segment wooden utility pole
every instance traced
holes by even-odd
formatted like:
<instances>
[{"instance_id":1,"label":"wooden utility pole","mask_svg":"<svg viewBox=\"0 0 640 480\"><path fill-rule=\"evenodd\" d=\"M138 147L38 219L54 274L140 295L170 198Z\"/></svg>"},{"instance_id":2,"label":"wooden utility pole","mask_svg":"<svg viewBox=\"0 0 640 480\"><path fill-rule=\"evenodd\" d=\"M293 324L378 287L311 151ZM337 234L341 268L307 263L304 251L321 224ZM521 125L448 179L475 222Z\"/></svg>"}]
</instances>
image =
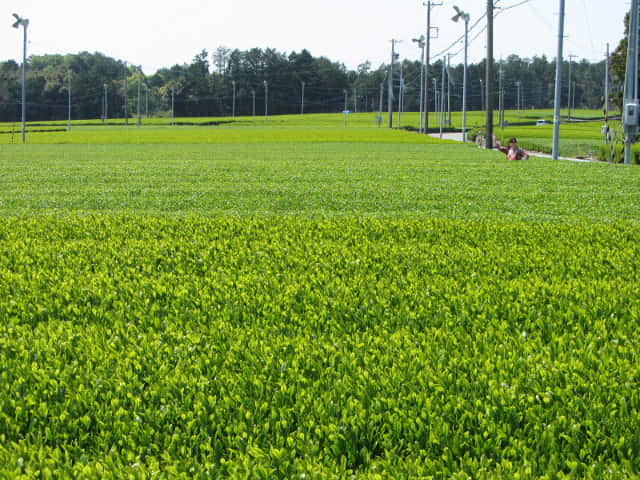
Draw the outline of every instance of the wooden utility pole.
<instances>
[{"instance_id":1,"label":"wooden utility pole","mask_svg":"<svg viewBox=\"0 0 640 480\"><path fill-rule=\"evenodd\" d=\"M493 105L494 101L493 96L494 95L493 90L493 0L487 0L487 48L486 71L485 85L486 91L486 120L485 143L487 149L493 149Z\"/></svg>"}]
</instances>

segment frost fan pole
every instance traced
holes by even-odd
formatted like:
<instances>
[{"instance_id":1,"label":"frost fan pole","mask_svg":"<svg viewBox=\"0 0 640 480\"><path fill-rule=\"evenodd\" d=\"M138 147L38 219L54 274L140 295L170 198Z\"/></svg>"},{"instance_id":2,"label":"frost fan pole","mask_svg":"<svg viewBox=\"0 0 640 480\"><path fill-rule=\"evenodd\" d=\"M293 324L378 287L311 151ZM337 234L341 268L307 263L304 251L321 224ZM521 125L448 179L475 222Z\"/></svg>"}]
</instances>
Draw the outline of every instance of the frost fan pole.
<instances>
[{"instance_id":1,"label":"frost fan pole","mask_svg":"<svg viewBox=\"0 0 640 480\"><path fill-rule=\"evenodd\" d=\"M13 24L13 28L19 29L22 25L24 34L23 47L22 81L22 144L26 142L25 130L26 131L26 69L27 54L26 56L27 48L27 28L29 24L29 20L21 17L15 13L12 14L16 18L16 22Z\"/></svg>"}]
</instances>

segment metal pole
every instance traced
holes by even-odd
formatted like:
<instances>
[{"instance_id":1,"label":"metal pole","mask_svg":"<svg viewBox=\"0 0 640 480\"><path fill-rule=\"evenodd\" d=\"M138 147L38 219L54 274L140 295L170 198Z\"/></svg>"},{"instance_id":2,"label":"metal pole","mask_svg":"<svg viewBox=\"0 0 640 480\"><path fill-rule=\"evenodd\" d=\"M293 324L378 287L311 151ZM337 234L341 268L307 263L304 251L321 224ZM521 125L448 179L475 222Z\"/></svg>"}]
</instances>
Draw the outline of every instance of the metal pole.
<instances>
[{"instance_id":1,"label":"metal pole","mask_svg":"<svg viewBox=\"0 0 640 480\"><path fill-rule=\"evenodd\" d=\"M420 42L421 52L421 68L420 91L420 103L419 110L420 108L419 129L419 133L423 133L423 118L424 96L424 90L425 82L424 84L425 64L425 44L424 40Z\"/></svg>"},{"instance_id":2,"label":"metal pole","mask_svg":"<svg viewBox=\"0 0 640 480\"><path fill-rule=\"evenodd\" d=\"M465 18L465 46L464 59L463 82L463 87L462 110L463 114L462 123L462 142L466 144L466 109L467 87L467 73L468 51L468 29L469 17L468 14Z\"/></svg>"},{"instance_id":3,"label":"metal pole","mask_svg":"<svg viewBox=\"0 0 640 480\"><path fill-rule=\"evenodd\" d=\"M105 82L104 87L104 125L107 126L108 112L108 96L107 85Z\"/></svg>"},{"instance_id":4,"label":"metal pole","mask_svg":"<svg viewBox=\"0 0 640 480\"><path fill-rule=\"evenodd\" d=\"M303 81L301 82L302 86L302 91L301 108L301 114L304 114L304 98L305 86L305 82Z\"/></svg>"},{"instance_id":5,"label":"metal pole","mask_svg":"<svg viewBox=\"0 0 640 480\"><path fill-rule=\"evenodd\" d=\"M255 95L256 93L254 89L251 90L252 98L252 112L253 126L255 126L255 116L256 110L255 99Z\"/></svg>"},{"instance_id":6,"label":"metal pole","mask_svg":"<svg viewBox=\"0 0 640 480\"><path fill-rule=\"evenodd\" d=\"M140 127L141 123L140 107L141 105L141 65L138 70L138 81L137 102L137 127Z\"/></svg>"},{"instance_id":7,"label":"metal pole","mask_svg":"<svg viewBox=\"0 0 640 480\"><path fill-rule=\"evenodd\" d=\"M494 101L493 82L493 10L493 0L487 0L487 49L485 87L486 91L485 100L486 107L485 118L485 144L487 149L493 149L493 105Z\"/></svg>"},{"instance_id":8,"label":"metal pole","mask_svg":"<svg viewBox=\"0 0 640 480\"><path fill-rule=\"evenodd\" d=\"M424 105L423 109L424 115L423 130L426 135L428 128L428 114L429 110L428 101L428 76L430 51L431 7L431 0L426 3L427 9L427 16L426 39L426 45L424 71ZM423 7L425 4L423 1Z\"/></svg>"},{"instance_id":9,"label":"metal pole","mask_svg":"<svg viewBox=\"0 0 640 480\"><path fill-rule=\"evenodd\" d=\"M438 79L434 78L432 80L433 85L434 97L434 112L436 115L436 121L438 118L438 108L439 102L437 96L438 95L437 80Z\"/></svg>"},{"instance_id":10,"label":"metal pole","mask_svg":"<svg viewBox=\"0 0 640 480\"><path fill-rule=\"evenodd\" d=\"M171 126L175 125L174 124L174 89L172 89L171 92Z\"/></svg>"},{"instance_id":11,"label":"metal pole","mask_svg":"<svg viewBox=\"0 0 640 480\"><path fill-rule=\"evenodd\" d=\"M568 100L567 98L568 106L568 121L571 121L572 99L572 60L578 56L571 54L569 56L569 62L568 85Z\"/></svg>"},{"instance_id":12,"label":"metal pole","mask_svg":"<svg viewBox=\"0 0 640 480\"><path fill-rule=\"evenodd\" d=\"M517 90L517 117L519 121L520 119L520 90L521 82L519 81L516 82Z\"/></svg>"},{"instance_id":13,"label":"metal pole","mask_svg":"<svg viewBox=\"0 0 640 480\"><path fill-rule=\"evenodd\" d=\"M605 88L604 105L604 109L605 119L608 119L608 107L609 101L608 103L609 95L609 43L607 43L606 48L606 60L605 65L606 69L605 74Z\"/></svg>"},{"instance_id":14,"label":"metal pole","mask_svg":"<svg viewBox=\"0 0 640 480\"><path fill-rule=\"evenodd\" d=\"M233 81L232 82L232 118L235 118L235 112L236 92L236 84L235 80Z\"/></svg>"},{"instance_id":15,"label":"metal pole","mask_svg":"<svg viewBox=\"0 0 640 480\"><path fill-rule=\"evenodd\" d=\"M396 40L392 39L391 42L392 43L391 60L389 76L388 93L388 128L393 128L393 70L395 59L395 44Z\"/></svg>"},{"instance_id":16,"label":"metal pole","mask_svg":"<svg viewBox=\"0 0 640 480\"><path fill-rule=\"evenodd\" d=\"M555 99L554 100L554 120L553 137L552 160L558 161L559 139L560 113L561 92L562 72L563 40L564 34L565 0L560 0L559 24L558 31L558 45L556 61Z\"/></svg>"},{"instance_id":17,"label":"metal pole","mask_svg":"<svg viewBox=\"0 0 640 480\"><path fill-rule=\"evenodd\" d=\"M354 112L357 113L357 88L354 87Z\"/></svg>"},{"instance_id":18,"label":"metal pole","mask_svg":"<svg viewBox=\"0 0 640 480\"><path fill-rule=\"evenodd\" d=\"M380 86L379 110L379 119L378 124L379 128L381 127L382 119L382 109L383 103L384 83L388 72L385 72L385 77L381 83Z\"/></svg>"},{"instance_id":19,"label":"metal pole","mask_svg":"<svg viewBox=\"0 0 640 480\"><path fill-rule=\"evenodd\" d=\"M72 131L71 130L71 94L72 96L71 89L71 82L72 72L70 69L68 76L68 132Z\"/></svg>"},{"instance_id":20,"label":"metal pole","mask_svg":"<svg viewBox=\"0 0 640 480\"><path fill-rule=\"evenodd\" d=\"M623 128L625 136L624 161L625 166L631 164L631 144L635 142L635 138L638 132L638 46L639 0L632 0L629 28L628 46L625 81L623 106L624 110L623 119Z\"/></svg>"},{"instance_id":21,"label":"metal pole","mask_svg":"<svg viewBox=\"0 0 640 480\"><path fill-rule=\"evenodd\" d=\"M268 125L268 83L265 79L264 83L265 91L265 125Z\"/></svg>"},{"instance_id":22,"label":"metal pole","mask_svg":"<svg viewBox=\"0 0 640 480\"><path fill-rule=\"evenodd\" d=\"M605 76L605 82L604 105L604 114L606 130L605 135L605 144L609 145L608 118L609 90L609 43L607 43L606 48Z\"/></svg>"},{"instance_id":23,"label":"metal pole","mask_svg":"<svg viewBox=\"0 0 640 480\"><path fill-rule=\"evenodd\" d=\"M124 84L124 110L125 126L128 126L128 83L127 78L125 75Z\"/></svg>"},{"instance_id":24,"label":"metal pole","mask_svg":"<svg viewBox=\"0 0 640 480\"><path fill-rule=\"evenodd\" d=\"M149 103L148 90L148 86L145 82L145 116L148 120L149 116Z\"/></svg>"},{"instance_id":25,"label":"metal pole","mask_svg":"<svg viewBox=\"0 0 640 480\"><path fill-rule=\"evenodd\" d=\"M27 49L27 34L28 20L23 25L23 31L24 35L23 46L22 85L22 144L26 143L26 71Z\"/></svg>"},{"instance_id":26,"label":"metal pole","mask_svg":"<svg viewBox=\"0 0 640 480\"><path fill-rule=\"evenodd\" d=\"M501 129L504 129L504 88L503 84L504 76L502 60L501 58L499 65L499 125Z\"/></svg>"},{"instance_id":27,"label":"metal pole","mask_svg":"<svg viewBox=\"0 0 640 480\"><path fill-rule=\"evenodd\" d=\"M447 121L450 128L452 124L451 101L451 88L450 65L450 59L453 54L447 54L447 65L446 69L447 79L447 107L448 117Z\"/></svg>"},{"instance_id":28,"label":"metal pole","mask_svg":"<svg viewBox=\"0 0 640 480\"><path fill-rule=\"evenodd\" d=\"M403 98L403 63L401 63L400 68L400 81L399 86L398 107L398 124L397 128L400 129L401 127L402 102Z\"/></svg>"},{"instance_id":29,"label":"metal pole","mask_svg":"<svg viewBox=\"0 0 640 480\"><path fill-rule=\"evenodd\" d=\"M442 79L440 99L440 139L444 138L443 137L444 116L445 100L445 75L446 61L447 61L446 57L443 57L442 66Z\"/></svg>"},{"instance_id":30,"label":"metal pole","mask_svg":"<svg viewBox=\"0 0 640 480\"><path fill-rule=\"evenodd\" d=\"M480 83L481 89L480 88L481 104L481 110L484 111L485 111L484 92L484 83L482 79L480 79Z\"/></svg>"}]
</instances>

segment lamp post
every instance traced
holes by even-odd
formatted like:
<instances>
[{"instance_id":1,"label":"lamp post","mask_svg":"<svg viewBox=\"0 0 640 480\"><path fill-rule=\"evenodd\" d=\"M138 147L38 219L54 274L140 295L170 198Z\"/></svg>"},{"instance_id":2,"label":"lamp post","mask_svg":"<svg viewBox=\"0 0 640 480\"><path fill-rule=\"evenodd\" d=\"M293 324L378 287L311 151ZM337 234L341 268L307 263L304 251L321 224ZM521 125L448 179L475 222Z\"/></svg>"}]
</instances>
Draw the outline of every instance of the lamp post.
<instances>
[{"instance_id":1,"label":"lamp post","mask_svg":"<svg viewBox=\"0 0 640 480\"><path fill-rule=\"evenodd\" d=\"M457 6L453 6L457 14L451 19L456 23L461 17L465 23L465 47L464 62L463 85L463 92L462 105L463 114L462 125L462 139L463 143L466 142L466 88L467 84L466 80L467 74L467 63L468 55L467 57L468 47L468 25L470 17L469 14L462 11Z\"/></svg>"},{"instance_id":2,"label":"lamp post","mask_svg":"<svg viewBox=\"0 0 640 480\"><path fill-rule=\"evenodd\" d=\"M25 135L26 109L26 64L27 32L27 28L29 24L29 20L25 18L22 18L18 15L14 13L13 15L16 19L16 22L12 26L17 29L21 26L23 27L24 36L23 47L23 54L22 77L22 143L24 144L26 140Z\"/></svg>"}]
</instances>

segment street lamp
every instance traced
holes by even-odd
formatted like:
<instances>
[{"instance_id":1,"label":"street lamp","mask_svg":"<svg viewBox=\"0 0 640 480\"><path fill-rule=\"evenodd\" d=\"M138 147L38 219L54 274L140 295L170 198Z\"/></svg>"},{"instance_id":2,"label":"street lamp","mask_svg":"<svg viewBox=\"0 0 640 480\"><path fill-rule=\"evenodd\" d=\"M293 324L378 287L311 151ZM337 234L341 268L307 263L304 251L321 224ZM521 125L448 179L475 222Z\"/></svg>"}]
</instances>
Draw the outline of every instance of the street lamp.
<instances>
[{"instance_id":1,"label":"street lamp","mask_svg":"<svg viewBox=\"0 0 640 480\"><path fill-rule=\"evenodd\" d=\"M463 108L462 131L462 139L463 143L466 142L466 87L467 67L468 35L468 25L470 17L469 14L462 11L456 6L453 6L454 10L456 11L456 15L451 19L457 23L461 17L465 23L465 45L464 62L463 85L463 94L462 103Z\"/></svg>"},{"instance_id":2,"label":"street lamp","mask_svg":"<svg viewBox=\"0 0 640 480\"><path fill-rule=\"evenodd\" d=\"M22 74L22 143L25 144L25 131L26 109L26 59L27 37L27 28L29 24L29 20L25 18L22 18L18 15L14 13L13 15L16 19L16 21L12 27L17 29L22 25L24 32L23 57Z\"/></svg>"}]
</instances>

